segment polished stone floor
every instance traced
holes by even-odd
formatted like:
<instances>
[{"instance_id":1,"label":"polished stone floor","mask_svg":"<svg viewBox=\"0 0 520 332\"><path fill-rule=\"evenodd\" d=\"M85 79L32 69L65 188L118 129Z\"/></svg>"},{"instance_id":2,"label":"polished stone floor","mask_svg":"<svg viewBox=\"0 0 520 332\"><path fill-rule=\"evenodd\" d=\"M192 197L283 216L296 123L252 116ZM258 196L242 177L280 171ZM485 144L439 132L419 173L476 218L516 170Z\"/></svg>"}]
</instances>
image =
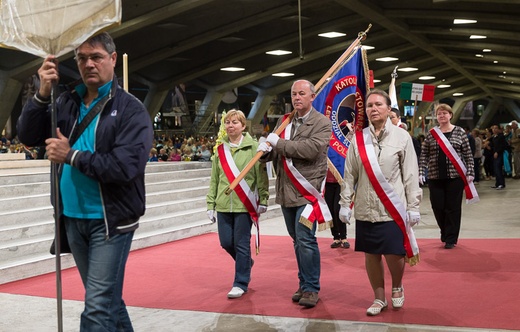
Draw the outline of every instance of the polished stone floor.
<instances>
[{"instance_id":1,"label":"polished stone floor","mask_svg":"<svg viewBox=\"0 0 520 332\"><path fill-rule=\"evenodd\" d=\"M253 332L268 331L288 331L325 332L329 331L412 332L451 331L459 332L476 331L505 331L500 330L461 328L402 324L390 324L349 321L336 321L281 317L223 314L219 313L153 309L130 307L129 311L136 331L159 332L183 332L198 331L203 332L216 331L220 332L249 331ZM506 179L506 190L497 191L489 187L495 183L490 181L483 181L477 186L481 199L480 203L473 205L464 205L461 238L520 238L520 180ZM52 299L4 294L0 294L0 332L29 331L40 332L57 331L56 301ZM439 238L439 232L430 207L428 189L425 187L423 202L421 206L421 224L415 227L417 238ZM63 321L64 331L78 331L79 317L82 310L82 303L75 301L63 301ZM282 218L277 218L262 222L262 233L268 235L287 235ZM318 232L319 237L330 237L330 231ZM354 227L349 225L348 234L354 234Z\"/></svg>"}]
</instances>

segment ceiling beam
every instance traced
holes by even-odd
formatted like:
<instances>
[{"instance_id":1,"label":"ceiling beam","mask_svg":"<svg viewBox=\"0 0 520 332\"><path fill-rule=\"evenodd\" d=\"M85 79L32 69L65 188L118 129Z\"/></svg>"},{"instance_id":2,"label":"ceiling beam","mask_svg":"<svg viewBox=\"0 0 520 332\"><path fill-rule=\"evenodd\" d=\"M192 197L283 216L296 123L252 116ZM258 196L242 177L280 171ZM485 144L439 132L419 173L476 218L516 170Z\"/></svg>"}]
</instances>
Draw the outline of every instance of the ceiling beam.
<instances>
[{"instance_id":1,"label":"ceiling beam","mask_svg":"<svg viewBox=\"0 0 520 332\"><path fill-rule=\"evenodd\" d=\"M409 32L409 27L405 24L392 19L386 15L386 13L379 9L375 9L369 6L362 0L337 0L335 1L350 9L355 11L366 18L367 20L371 20L402 37L431 55L436 58L447 64L466 77L477 86L478 86L490 96L493 96L493 91L485 86L483 82L476 78L457 61L449 57L439 48L432 45L430 41L422 36L413 34Z\"/></svg>"}]
</instances>

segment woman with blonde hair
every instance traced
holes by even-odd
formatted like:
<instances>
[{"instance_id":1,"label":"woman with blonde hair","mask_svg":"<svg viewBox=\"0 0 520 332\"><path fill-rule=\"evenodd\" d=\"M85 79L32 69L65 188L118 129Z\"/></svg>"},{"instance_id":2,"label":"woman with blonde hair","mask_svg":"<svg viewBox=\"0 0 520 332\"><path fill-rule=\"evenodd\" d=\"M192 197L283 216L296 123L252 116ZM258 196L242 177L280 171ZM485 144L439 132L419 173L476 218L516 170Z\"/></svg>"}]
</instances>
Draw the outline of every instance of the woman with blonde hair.
<instances>
[{"instance_id":1,"label":"woman with blonde hair","mask_svg":"<svg viewBox=\"0 0 520 332\"><path fill-rule=\"evenodd\" d=\"M240 298L248 289L253 263L250 246L251 230L253 223L258 224L258 218L260 214L266 212L269 195L267 174L264 164L256 163L239 184L228 196L225 192L230 184L256 154L258 143L245 131L246 125L246 117L240 110L231 109L222 120L225 125L226 135L222 138L223 142L217 148L212 163L212 168L209 192L206 197L208 218L212 221L217 223L220 243L223 248L235 261L235 274L232 288L227 295L228 298Z\"/></svg>"}]
</instances>

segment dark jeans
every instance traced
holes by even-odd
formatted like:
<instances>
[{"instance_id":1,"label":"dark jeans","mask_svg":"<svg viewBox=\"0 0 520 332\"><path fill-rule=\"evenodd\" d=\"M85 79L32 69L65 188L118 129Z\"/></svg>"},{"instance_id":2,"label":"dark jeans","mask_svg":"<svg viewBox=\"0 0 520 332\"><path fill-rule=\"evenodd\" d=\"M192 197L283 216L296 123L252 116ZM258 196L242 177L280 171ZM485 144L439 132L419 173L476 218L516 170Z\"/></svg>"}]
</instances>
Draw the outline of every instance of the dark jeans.
<instances>
[{"instance_id":1,"label":"dark jeans","mask_svg":"<svg viewBox=\"0 0 520 332\"><path fill-rule=\"evenodd\" d=\"M313 228L311 229L299 222L300 217L306 206L304 205L297 207L282 207L282 211L288 232L293 240L293 242L298 268L299 288L306 292L319 292L320 288L320 275L321 271L320 260L320 253L316 237L315 236L317 222L313 222Z\"/></svg>"},{"instance_id":2,"label":"dark jeans","mask_svg":"<svg viewBox=\"0 0 520 332\"><path fill-rule=\"evenodd\" d=\"M486 155L485 158L484 163L484 167L485 173L487 177L495 176L494 172L493 159L494 161L493 154L490 155Z\"/></svg>"},{"instance_id":3,"label":"dark jeans","mask_svg":"<svg viewBox=\"0 0 520 332\"><path fill-rule=\"evenodd\" d=\"M497 158L494 158L493 161L495 177L496 182L495 183L496 188L500 185L504 187L505 187L505 180L503 170L503 166L504 162L503 159L503 154L499 153Z\"/></svg>"},{"instance_id":4,"label":"dark jeans","mask_svg":"<svg viewBox=\"0 0 520 332\"><path fill-rule=\"evenodd\" d=\"M453 179L429 179L428 185L430 193L430 200L435 217L441 233L441 241L452 244L456 244L459 236L461 223L461 206L464 188L464 181L460 178Z\"/></svg>"},{"instance_id":5,"label":"dark jeans","mask_svg":"<svg viewBox=\"0 0 520 332\"><path fill-rule=\"evenodd\" d=\"M474 182L480 182L480 172L481 162L481 158L474 158L474 171L475 173Z\"/></svg>"},{"instance_id":6,"label":"dark jeans","mask_svg":"<svg viewBox=\"0 0 520 332\"><path fill-rule=\"evenodd\" d=\"M339 212L340 208L339 201L340 197L341 187L339 183L326 182L325 189L325 193L324 197L328 207L332 215L333 221L333 225L331 228L331 233L334 240L341 240L346 239L347 235L347 229L346 224L342 222L339 218Z\"/></svg>"},{"instance_id":7,"label":"dark jeans","mask_svg":"<svg viewBox=\"0 0 520 332\"><path fill-rule=\"evenodd\" d=\"M251 246L250 242L251 234L252 220L249 213L229 213L217 212L217 219L219 239L222 247L235 261L235 275L233 287L239 287L247 292L250 280L251 268Z\"/></svg>"},{"instance_id":8,"label":"dark jeans","mask_svg":"<svg viewBox=\"0 0 520 332\"><path fill-rule=\"evenodd\" d=\"M65 226L69 244L85 289L85 308L81 315L80 332L115 331L130 332L134 330L122 297L125 268L134 233L132 232L114 235L106 239L106 227L103 219L80 219L64 217Z\"/></svg>"}]
</instances>

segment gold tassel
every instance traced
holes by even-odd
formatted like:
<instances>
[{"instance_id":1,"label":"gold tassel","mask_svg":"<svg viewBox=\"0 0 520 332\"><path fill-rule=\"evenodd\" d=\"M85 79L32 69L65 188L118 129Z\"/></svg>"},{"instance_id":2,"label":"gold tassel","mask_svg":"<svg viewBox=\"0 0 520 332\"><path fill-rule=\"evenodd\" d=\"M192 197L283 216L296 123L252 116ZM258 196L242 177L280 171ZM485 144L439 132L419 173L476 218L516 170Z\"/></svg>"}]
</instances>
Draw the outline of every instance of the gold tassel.
<instances>
[{"instance_id":1,"label":"gold tassel","mask_svg":"<svg viewBox=\"0 0 520 332\"><path fill-rule=\"evenodd\" d=\"M322 231L326 230L330 228L332 228L333 224L333 222L331 221L327 221L321 224L318 224L318 231Z\"/></svg>"},{"instance_id":2,"label":"gold tassel","mask_svg":"<svg viewBox=\"0 0 520 332\"><path fill-rule=\"evenodd\" d=\"M313 225L313 222L312 222L306 218L302 216L300 216L299 222L310 229L312 229Z\"/></svg>"},{"instance_id":3,"label":"gold tassel","mask_svg":"<svg viewBox=\"0 0 520 332\"><path fill-rule=\"evenodd\" d=\"M418 254L410 258L406 258L406 262L408 262L410 266L413 266L419 263L420 261L420 255Z\"/></svg>"}]
</instances>

